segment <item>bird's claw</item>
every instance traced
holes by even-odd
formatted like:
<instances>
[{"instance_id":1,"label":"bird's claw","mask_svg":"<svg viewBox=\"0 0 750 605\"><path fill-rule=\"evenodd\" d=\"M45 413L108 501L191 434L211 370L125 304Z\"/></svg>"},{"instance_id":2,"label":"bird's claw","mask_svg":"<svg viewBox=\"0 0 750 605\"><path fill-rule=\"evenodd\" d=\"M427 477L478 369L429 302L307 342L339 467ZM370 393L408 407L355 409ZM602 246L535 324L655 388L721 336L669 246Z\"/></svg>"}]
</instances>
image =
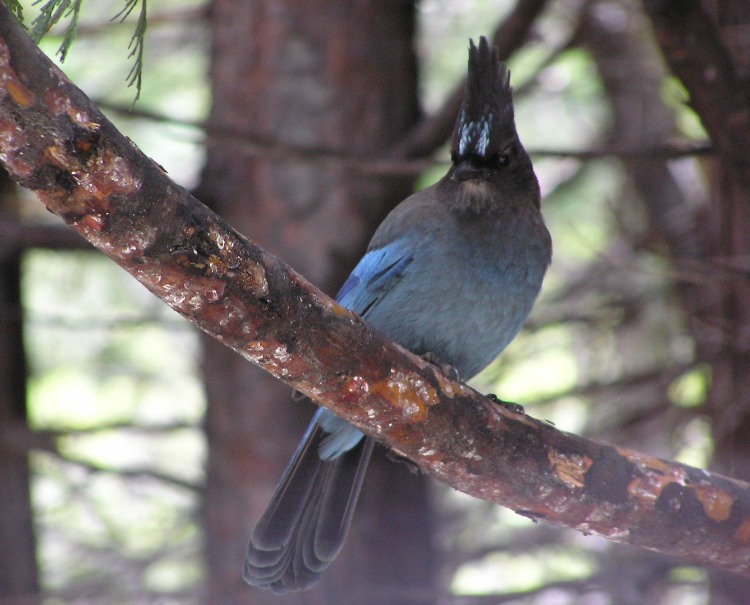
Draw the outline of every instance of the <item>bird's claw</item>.
<instances>
[{"instance_id":1,"label":"bird's claw","mask_svg":"<svg viewBox=\"0 0 750 605\"><path fill-rule=\"evenodd\" d=\"M450 363L439 358L429 351L421 356L422 359L431 364L436 366L446 375L450 378L456 381L460 381L460 376L457 368Z\"/></svg>"},{"instance_id":2,"label":"bird's claw","mask_svg":"<svg viewBox=\"0 0 750 605\"><path fill-rule=\"evenodd\" d=\"M524 415L525 411L522 405L514 402L508 402L500 399L494 394L490 393L485 396L495 403L504 407L514 413Z\"/></svg>"}]
</instances>

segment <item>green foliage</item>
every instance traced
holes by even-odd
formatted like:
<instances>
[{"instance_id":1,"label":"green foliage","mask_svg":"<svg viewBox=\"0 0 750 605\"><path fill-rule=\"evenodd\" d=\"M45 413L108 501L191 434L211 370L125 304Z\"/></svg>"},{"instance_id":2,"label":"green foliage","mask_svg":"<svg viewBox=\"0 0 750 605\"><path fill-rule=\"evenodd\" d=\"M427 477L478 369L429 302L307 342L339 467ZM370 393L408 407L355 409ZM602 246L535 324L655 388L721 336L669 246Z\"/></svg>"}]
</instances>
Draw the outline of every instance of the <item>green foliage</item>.
<instances>
[{"instance_id":1,"label":"green foliage","mask_svg":"<svg viewBox=\"0 0 750 605\"><path fill-rule=\"evenodd\" d=\"M23 7L20 2L20 0L4 0L6 5L13 15L23 24Z\"/></svg>"},{"instance_id":2,"label":"green foliage","mask_svg":"<svg viewBox=\"0 0 750 605\"><path fill-rule=\"evenodd\" d=\"M32 22L32 27L30 32L30 36L34 41L38 43L54 24L58 23L63 18L68 18L72 16L71 20L65 35L65 39L72 41L75 36L75 29L77 25L77 15L79 11L82 0L48 0L45 4L41 6L39 14ZM62 58L65 52L67 52L67 47L60 46L62 48L58 51ZM35 5L40 4L41 0L38 0Z\"/></svg>"},{"instance_id":3,"label":"green foliage","mask_svg":"<svg viewBox=\"0 0 750 605\"><path fill-rule=\"evenodd\" d=\"M64 20L68 20L62 42L56 52L61 62L65 61L68 53L76 37L79 16L83 0L37 0L32 4L37 5L41 4L40 12L33 20L31 24L30 37L38 44L53 26ZM136 7L140 4L140 9L133 34L128 45L129 58L134 58L132 67L127 77L128 86L135 85L136 91L134 102L139 99L141 93L145 36L147 28L147 0L125 0L125 5L112 19L122 23L129 17ZM9 9L14 13L23 24L23 8L19 0L4 0Z\"/></svg>"},{"instance_id":4,"label":"green foliage","mask_svg":"<svg viewBox=\"0 0 750 605\"><path fill-rule=\"evenodd\" d=\"M38 43L54 24L58 22L63 18L70 19L61 44L57 51L60 58L61 62L65 60L67 53L75 38L78 22L79 11L83 0L49 0L42 7L38 16L33 20L30 35L33 40Z\"/></svg>"},{"instance_id":5,"label":"green foliage","mask_svg":"<svg viewBox=\"0 0 750 605\"><path fill-rule=\"evenodd\" d=\"M683 374L669 385L668 394L670 401L677 406L688 408L696 407L705 403L707 395L710 379L710 368L701 364Z\"/></svg>"},{"instance_id":6,"label":"green foliage","mask_svg":"<svg viewBox=\"0 0 750 605\"><path fill-rule=\"evenodd\" d=\"M127 77L129 87L135 84L137 93L134 101L137 101L140 95L142 83L142 74L144 43L147 26L147 0L140 0L141 7L134 33L128 46L130 51L129 58L135 57L134 63ZM114 18L122 22L127 18L139 3L139 0L126 0L126 5Z\"/></svg>"},{"instance_id":7,"label":"green foliage","mask_svg":"<svg viewBox=\"0 0 750 605\"><path fill-rule=\"evenodd\" d=\"M690 139L697 141L705 141L708 137L700 119L689 105L690 96L685 88L679 79L673 76L670 76L664 79L661 90L661 95L665 105L673 110L678 131L682 135Z\"/></svg>"}]
</instances>

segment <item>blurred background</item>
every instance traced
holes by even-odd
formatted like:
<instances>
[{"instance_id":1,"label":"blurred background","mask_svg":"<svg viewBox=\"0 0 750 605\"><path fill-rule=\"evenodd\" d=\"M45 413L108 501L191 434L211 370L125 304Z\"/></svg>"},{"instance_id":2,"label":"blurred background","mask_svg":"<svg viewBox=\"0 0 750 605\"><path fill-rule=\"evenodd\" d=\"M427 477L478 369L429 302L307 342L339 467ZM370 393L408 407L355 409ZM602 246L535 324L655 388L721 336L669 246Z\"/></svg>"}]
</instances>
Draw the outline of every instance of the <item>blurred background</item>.
<instances>
[{"instance_id":1,"label":"blurred background","mask_svg":"<svg viewBox=\"0 0 750 605\"><path fill-rule=\"evenodd\" d=\"M471 385L524 405L527 413L562 429L745 479L750 478L750 203L737 160L716 151L680 80L670 74L642 3L629 0L212 0L149 0L141 96L126 85L138 8L122 22L113 19L126 3L104 0L82 5L77 38L61 67L143 151L236 227L333 295L387 212L412 191L438 180L448 167L447 142L461 98L469 38L487 34L499 46L512 71L518 131L533 160L544 193L543 212L554 241L554 260L539 301L520 337ZM314 591L280 597L242 584L241 571L246 541L313 409L311 404L293 400L291 391L216 342L204 337L49 214L32 196L0 179L0 604L386 604L683 605L747 603L750 583L647 552L527 520L508 510L457 493L377 453L345 550ZM746 92L750 62L750 11L743 1L704 0L705 21ZM54 57L66 29L56 25L41 43ZM40 10L29 2L23 12L28 23Z\"/></svg>"}]
</instances>

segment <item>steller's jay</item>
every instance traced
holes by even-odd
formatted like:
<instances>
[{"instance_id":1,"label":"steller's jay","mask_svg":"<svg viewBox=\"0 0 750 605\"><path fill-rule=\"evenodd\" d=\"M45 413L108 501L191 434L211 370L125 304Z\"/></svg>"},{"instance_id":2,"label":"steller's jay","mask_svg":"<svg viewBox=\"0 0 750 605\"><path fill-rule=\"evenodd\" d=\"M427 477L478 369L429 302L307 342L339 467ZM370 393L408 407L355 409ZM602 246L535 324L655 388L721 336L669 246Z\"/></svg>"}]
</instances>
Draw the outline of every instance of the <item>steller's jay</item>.
<instances>
[{"instance_id":1,"label":"steller's jay","mask_svg":"<svg viewBox=\"0 0 750 605\"><path fill-rule=\"evenodd\" d=\"M426 355L454 368L462 379L469 379L490 363L516 336L532 307L551 259L551 240L540 213L540 191L533 167L516 133L509 74L484 36L478 46L470 42L466 92L452 138L450 170L438 183L407 198L389 214L374 234L368 250L336 296L339 303L357 313L390 338L418 355ZM373 447L373 440L324 408L319 409L295 452L250 540L243 574L247 583L281 592L304 589L312 585L338 554L347 533Z\"/></svg>"}]
</instances>

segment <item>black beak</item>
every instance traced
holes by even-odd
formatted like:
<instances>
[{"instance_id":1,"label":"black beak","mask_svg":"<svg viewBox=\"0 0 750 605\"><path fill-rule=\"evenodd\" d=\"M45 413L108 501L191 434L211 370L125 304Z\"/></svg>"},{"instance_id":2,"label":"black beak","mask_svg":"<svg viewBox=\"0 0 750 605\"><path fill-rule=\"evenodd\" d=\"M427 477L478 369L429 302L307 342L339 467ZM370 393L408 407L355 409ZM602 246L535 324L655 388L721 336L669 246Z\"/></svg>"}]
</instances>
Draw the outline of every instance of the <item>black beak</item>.
<instances>
[{"instance_id":1,"label":"black beak","mask_svg":"<svg viewBox=\"0 0 750 605\"><path fill-rule=\"evenodd\" d=\"M453 179L459 181L486 179L488 175L488 171L486 169L477 167L471 161L465 160L457 164L453 172Z\"/></svg>"}]
</instances>

